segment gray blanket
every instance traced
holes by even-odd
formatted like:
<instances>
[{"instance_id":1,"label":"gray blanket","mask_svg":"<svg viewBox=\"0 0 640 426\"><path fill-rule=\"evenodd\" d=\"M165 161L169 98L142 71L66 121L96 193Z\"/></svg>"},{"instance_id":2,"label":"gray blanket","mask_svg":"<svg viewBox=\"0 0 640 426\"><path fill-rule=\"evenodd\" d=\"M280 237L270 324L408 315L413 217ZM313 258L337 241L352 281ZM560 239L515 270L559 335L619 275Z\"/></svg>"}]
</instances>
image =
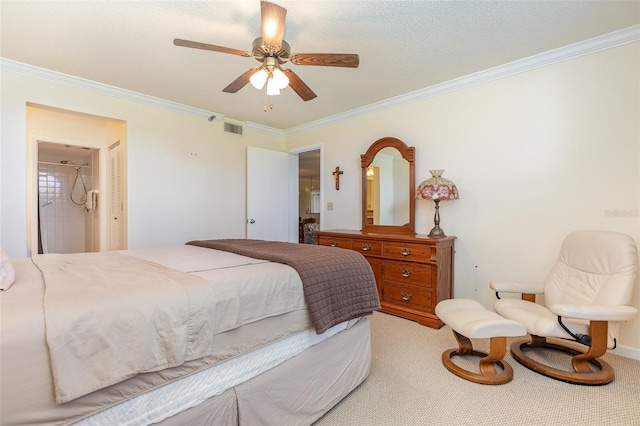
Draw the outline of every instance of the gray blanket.
<instances>
[{"instance_id":1,"label":"gray blanket","mask_svg":"<svg viewBox=\"0 0 640 426\"><path fill-rule=\"evenodd\" d=\"M259 240L234 239L192 241L187 244L231 252L250 257L286 264L294 268L300 276L306 300L315 329L318 334L343 321L370 314L375 310L381 309L373 272L368 262L360 253L350 250L323 246Z\"/></svg>"}]
</instances>

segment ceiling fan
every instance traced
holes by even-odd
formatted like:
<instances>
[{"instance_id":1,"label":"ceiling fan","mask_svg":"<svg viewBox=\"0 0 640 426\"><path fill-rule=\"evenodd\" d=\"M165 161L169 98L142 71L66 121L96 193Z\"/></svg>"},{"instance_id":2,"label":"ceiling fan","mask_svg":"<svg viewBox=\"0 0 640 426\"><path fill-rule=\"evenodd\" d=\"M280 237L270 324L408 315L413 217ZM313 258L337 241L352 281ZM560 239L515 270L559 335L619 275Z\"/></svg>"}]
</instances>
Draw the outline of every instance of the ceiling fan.
<instances>
[{"instance_id":1,"label":"ceiling fan","mask_svg":"<svg viewBox=\"0 0 640 426\"><path fill-rule=\"evenodd\" d=\"M262 63L260 66L251 68L245 72L223 89L223 92L236 93L250 81L256 88L262 89L266 82L268 95L276 95L288 85L306 102L318 96L290 69L282 69L281 65L290 62L296 65L327 66L357 68L359 64L359 58L357 54L299 53L292 53L289 44L283 39L286 15L286 9L276 4L261 0L262 36L255 39L251 51L247 51L198 42L181 39L174 39L174 45L179 46L207 50L253 58Z\"/></svg>"}]
</instances>

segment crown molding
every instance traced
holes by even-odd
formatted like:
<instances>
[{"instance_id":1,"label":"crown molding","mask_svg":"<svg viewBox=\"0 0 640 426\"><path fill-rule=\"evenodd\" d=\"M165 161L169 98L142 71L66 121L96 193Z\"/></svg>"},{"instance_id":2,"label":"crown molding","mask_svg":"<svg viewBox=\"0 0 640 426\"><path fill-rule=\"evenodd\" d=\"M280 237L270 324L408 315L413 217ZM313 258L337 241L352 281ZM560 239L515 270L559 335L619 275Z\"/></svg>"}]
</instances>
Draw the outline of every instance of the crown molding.
<instances>
[{"instance_id":1,"label":"crown molding","mask_svg":"<svg viewBox=\"0 0 640 426\"><path fill-rule=\"evenodd\" d=\"M336 122L391 108L417 100L429 98L476 85L561 62L640 40L640 24L626 28L549 51L478 72L381 101L291 128L284 131L285 135L301 132L320 127Z\"/></svg>"},{"instance_id":2,"label":"crown molding","mask_svg":"<svg viewBox=\"0 0 640 426\"><path fill-rule=\"evenodd\" d=\"M248 129L279 136L289 135L390 108L417 100L434 97L446 93L557 63L640 40L640 24L610 33L505 64L405 94L291 128L282 130L249 122L245 122ZM215 116L215 120L224 119L224 114L193 107L89 80L26 64L0 57L0 69L6 70L57 83L149 105L203 117Z\"/></svg>"},{"instance_id":3,"label":"crown molding","mask_svg":"<svg viewBox=\"0 0 640 426\"><path fill-rule=\"evenodd\" d=\"M257 123L247 121L245 124L247 128L253 130L273 135L278 136L284 136L284 131L279 129L267 126L262 125Z\"/></svg>"},{"instance_id":4,"label":"crown molding","mask_svg":"<svg viewBox=\"0 0 640 426\"><path fill-rule=\"evenodd\" d=\"M105 84L58 72L46 69L4 58L0 58L0 69L9 71L76 88L140 103L193 115L204 117L208 117L215 116L215 120L220 120L224 118L224 114L206 110L170 101Z\"/></svg>"}]
</instances>

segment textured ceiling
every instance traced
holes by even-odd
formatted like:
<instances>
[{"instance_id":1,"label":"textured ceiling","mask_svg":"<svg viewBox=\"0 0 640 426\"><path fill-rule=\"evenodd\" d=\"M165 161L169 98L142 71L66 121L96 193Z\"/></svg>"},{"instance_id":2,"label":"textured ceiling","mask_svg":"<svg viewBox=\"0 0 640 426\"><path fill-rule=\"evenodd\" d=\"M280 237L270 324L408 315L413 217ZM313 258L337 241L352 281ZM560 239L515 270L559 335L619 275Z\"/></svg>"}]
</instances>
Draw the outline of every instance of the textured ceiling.
<instances>
[{"instance_id":1,"label":"textured ceiling","mask_svg":"<svg viewBox=\"0 0 640 426\"><path fill-rule=\"evenodd\" d=\"M250 51L252 41L260 35L260 1L2 1L0 5L0 53L2 57L222 114L235 120L248 121L283 130L431 86L446 81L640 23L640 1L490 1L482 0L440 1L275 1L288 10L284 37L295 53L357 53L361 57L358 69L286 65L294 70L319 97L304 103L289 87L276 97L268 97L274 108L264 113L265 94L248 85L235 94L222 93L222 89L243 72L259 63L252 58L173 46L173 38L181 38Z\"/></svg>"}]
</instances>

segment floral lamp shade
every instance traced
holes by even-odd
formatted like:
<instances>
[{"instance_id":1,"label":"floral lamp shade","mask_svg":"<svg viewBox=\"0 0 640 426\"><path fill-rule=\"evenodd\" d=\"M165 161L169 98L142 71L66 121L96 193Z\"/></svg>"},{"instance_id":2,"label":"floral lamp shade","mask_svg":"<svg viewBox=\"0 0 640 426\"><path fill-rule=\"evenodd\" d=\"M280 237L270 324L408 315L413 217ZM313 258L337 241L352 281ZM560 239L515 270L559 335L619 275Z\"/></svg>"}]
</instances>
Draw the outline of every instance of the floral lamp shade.
<instances>
[{"instance_id":1,"label":"floral lamp shade","mask_svg":"<svg viewBox=\"0 0 640 426\"><path fill-rule=\"evenodd\" d=\"M445 170L441 169L428 170L432 176L420 184L416 191L416 199L434 200L435 204L434 226L428 236L432 238L441 238L446 236L443 231L439 226L440 221L439 210L439 202L442 200L454 200L459 198L458 190L455 184L451 181L441 176Z\"/></svg>"},{"instance_id":2,"label":"floral lamp shade","mask_svg":"<svg viewBox=\"0 0 640 426\"><path fill-rule=\"evenodd\" d=\"M441 176L445 170L439 169L429 170L432 176L420 184L416 191L416 199L426 199L453 200L458 199L458 191L456 185L451 181Z\"/></svg>"}]
</instances>

